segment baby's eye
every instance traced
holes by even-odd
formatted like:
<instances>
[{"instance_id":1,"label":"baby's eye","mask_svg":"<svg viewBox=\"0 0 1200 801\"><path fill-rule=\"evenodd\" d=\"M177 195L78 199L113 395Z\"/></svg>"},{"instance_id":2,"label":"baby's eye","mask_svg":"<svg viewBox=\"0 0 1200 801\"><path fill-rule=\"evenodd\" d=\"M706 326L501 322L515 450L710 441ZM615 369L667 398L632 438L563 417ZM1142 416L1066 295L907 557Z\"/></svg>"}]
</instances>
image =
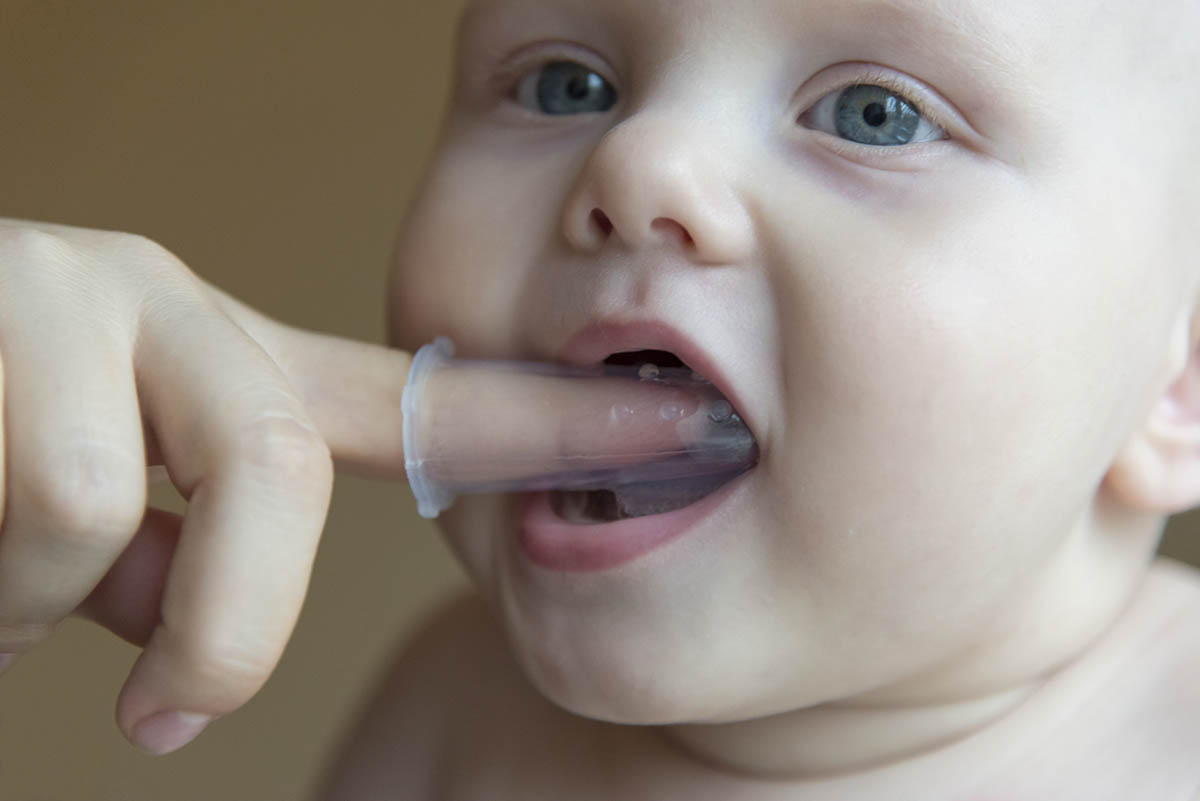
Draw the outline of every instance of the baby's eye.
<instances>
[{"instance_id":1,"label":"baby's eye","mask_svg":"<svg viewBox=\"0 0 1200 801\"><path fill-rule=\"evenodd\" d=\"M825 96L799 118L802 125L861 144L872 146L900 146L948 138L946 131L925 117L909 99L885 86L858 84Z\"/></svg>"},{"instance_id":2,"label":"baby's eye","mask_svg":"<svg viewBox=\"0 0 1200 801\"><path fill-rule=\"evenodd\" d=\"M617 98L616 90L605 78L582 64L569 61L556 61L544 65L523 77L517 87L516 99L523 107L550 115L564 115L607 112L615 105Z\"/></svg>"}]
</instances>

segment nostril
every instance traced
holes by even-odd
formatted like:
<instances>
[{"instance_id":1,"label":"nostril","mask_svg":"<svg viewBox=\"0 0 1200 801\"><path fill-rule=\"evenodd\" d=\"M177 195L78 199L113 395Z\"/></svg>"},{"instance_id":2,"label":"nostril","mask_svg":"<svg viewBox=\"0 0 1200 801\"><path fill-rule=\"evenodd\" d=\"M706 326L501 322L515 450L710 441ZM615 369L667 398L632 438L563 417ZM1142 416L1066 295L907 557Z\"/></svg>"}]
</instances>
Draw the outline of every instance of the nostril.
<instances>
[{"instance_id":1,"label":"nostril","mask_svg":"<svg viewBox=\"0 0 1200 801\"><path fill-rule=\"evenodd\" d=\"M592 225L598 229L602 235L606 237L612 233L614 225L604 212L598 208L592 210L591 219Z\"/></svg>"},{"instance_id":2,"label":"nostril","mask_svg":"<svg viewBox=\"0 0 1200 801\"><path fill-rule=\"evenodd\" d=\"M685 247L695 245L694 240L687 228L678 222L669 218L661 217L654 220L651 224L651 229L660 233L666 237L676 239Z\"/></svg>"}]
</instances>

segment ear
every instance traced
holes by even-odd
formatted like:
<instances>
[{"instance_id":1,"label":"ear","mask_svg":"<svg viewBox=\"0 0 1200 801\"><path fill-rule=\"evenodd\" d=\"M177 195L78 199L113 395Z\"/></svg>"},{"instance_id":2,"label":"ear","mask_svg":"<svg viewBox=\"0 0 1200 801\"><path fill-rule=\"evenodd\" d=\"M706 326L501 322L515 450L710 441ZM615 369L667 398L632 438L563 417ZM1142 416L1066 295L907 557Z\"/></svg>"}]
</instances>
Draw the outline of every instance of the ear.
<instances>
[{"instance_id":1,"label":"ear","mask_svg":"<svg viewBox=\"0 0 1200 801\"><path fill-rule=\"evenodd\" d=\"M1200 333L1194 317L1192 325L1180 324L1172 341L1170 360L1173 378L1164 393L1158 398L1145 422L1130 438L1115 459L1105 479L1105 487L1112 496L1130 508L1165 516L1200 506L1200 340Z\"/></svg>"}]
</instances>

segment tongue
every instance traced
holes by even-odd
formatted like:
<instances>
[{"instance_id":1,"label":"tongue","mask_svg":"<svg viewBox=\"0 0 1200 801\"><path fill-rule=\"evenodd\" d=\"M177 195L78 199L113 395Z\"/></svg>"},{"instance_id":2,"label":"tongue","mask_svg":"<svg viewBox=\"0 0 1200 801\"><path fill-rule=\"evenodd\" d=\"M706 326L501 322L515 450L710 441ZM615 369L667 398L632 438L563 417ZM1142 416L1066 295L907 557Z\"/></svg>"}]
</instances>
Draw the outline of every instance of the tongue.
<instances>
[{"instance_id":1,"label":"tongue","mask_svg":"<svg viewBox=\"0 0 1200 801\"><path fill-rule=\"evenodd\" d=\"M738 475L739 473L699 476L681 480L633 484L613 489L617 504L626 517L636 517L662 513L684 507L711 493Z\"/></svg>"}]
</instances>

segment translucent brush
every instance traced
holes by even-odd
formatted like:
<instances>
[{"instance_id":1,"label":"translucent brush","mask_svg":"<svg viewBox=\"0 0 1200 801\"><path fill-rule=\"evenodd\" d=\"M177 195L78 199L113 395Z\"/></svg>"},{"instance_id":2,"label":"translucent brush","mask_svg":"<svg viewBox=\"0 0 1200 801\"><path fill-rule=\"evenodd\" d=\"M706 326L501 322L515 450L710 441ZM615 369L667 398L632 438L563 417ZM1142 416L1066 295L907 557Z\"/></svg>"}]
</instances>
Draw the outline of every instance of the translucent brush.
<instances>
[{"instance_id":1,"label":"translucent brush","mask_svg":"<svg viewBox=\"0 0 1200 801\"><path fill-rule=\"evenodd\" d=\"M620 494L631 514L648 513L669 499L706 492L755 465L758 453L754 438L731 404L705 379L686 368L611 365L577 366L496 360L456 359L451 341L441 338L417 351L402 398L406 471L422 517L435 517L450 506L459 494L547 490L610 490Z\"/></svg>"}]
</instances>

